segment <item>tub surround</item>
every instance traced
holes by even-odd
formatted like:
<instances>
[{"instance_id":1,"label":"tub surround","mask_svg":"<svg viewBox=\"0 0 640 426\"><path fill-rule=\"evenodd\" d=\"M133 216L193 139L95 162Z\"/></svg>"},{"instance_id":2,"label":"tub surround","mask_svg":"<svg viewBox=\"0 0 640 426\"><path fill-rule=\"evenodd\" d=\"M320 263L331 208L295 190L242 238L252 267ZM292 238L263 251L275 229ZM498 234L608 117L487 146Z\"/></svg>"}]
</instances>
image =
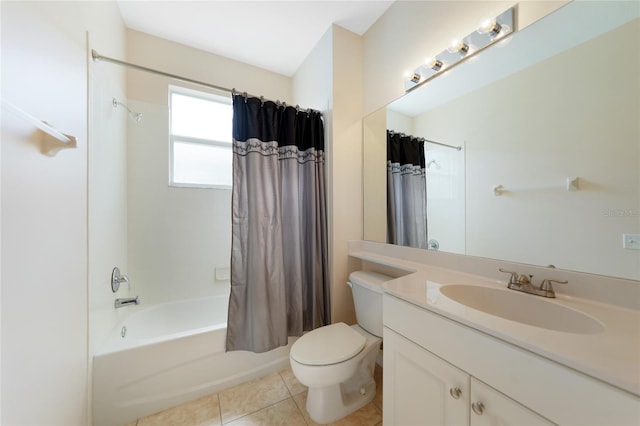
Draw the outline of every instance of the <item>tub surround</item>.
<instances>
[{"instance_id":1,"label":"tub surround","mask_svg":"<svg viewBox=\"0 0 640 426\"><path fill-rule=\"evenodd\" d=\"M364 266L373 270L395 268L397 278L384 284L385 293L441 316L576 370L631 394L636 398L640 397L640 311L640 283L634 281L470 257L414 249L364 241L354 241L349 244L349 256L361 259ZM448 299L439 290L443 284L461 284L505 289L508 276L497 272L498 267L535 275L534 283L546 278L568 280L569 284L556 287L557 298L547 301L583 312L602 324L603 331L591 334L580 334L555 331L508 320L473 309ZM522 297L540 297L523 293Z\"/></svg>"}]
</instances>

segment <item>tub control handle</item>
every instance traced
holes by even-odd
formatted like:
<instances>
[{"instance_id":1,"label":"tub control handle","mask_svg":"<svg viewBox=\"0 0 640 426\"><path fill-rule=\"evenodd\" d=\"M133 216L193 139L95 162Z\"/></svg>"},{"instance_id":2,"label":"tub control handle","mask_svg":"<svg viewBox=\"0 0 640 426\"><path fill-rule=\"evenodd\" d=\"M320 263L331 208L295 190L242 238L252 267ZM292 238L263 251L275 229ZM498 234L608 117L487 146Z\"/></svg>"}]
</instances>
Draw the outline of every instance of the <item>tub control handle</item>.
<instances>
[{"instance_id":1,"label":"tub control handle","mask_svg":"<svg viewBox=\"0 0 640 426\"><path fill-rule=\"evenodd\" d=\"M111 288L113 293L116 293L119 289L121 283L129 283L129 280L127 276L121 273L118 267L114 267L112 271L111 280Z\"/></svg>"}]
</instances>

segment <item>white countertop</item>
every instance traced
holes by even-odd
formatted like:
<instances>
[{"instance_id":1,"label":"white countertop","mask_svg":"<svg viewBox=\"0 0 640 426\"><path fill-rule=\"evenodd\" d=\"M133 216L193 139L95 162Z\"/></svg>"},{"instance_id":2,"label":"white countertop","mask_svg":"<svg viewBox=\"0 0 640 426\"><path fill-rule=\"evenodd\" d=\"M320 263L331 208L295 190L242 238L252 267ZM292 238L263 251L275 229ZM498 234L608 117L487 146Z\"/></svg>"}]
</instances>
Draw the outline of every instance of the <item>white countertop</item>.
<instances>
[{"instance_id":1,"label":"white countertop","mask_svg":"<svg viewBox=\"0 0 640 426\"><path fill-rule=\"evenodd\" d=\"M556 286L556 299L542 299L546 302L558 304L582 312L603 324L603 331L593 334L581 334L551 330L505 319L474 309L450 299L439 291L443 285L459 284L483 286L508 290L505 282L457 271L369 253L349 253L353 257L411 272L384 284L384 292L487 334L547 358L636 395L640 397L640 311L620 307L562 294L562 287ZM540 297L518 292L525 297Z\"/></svg>"}]
</instances>

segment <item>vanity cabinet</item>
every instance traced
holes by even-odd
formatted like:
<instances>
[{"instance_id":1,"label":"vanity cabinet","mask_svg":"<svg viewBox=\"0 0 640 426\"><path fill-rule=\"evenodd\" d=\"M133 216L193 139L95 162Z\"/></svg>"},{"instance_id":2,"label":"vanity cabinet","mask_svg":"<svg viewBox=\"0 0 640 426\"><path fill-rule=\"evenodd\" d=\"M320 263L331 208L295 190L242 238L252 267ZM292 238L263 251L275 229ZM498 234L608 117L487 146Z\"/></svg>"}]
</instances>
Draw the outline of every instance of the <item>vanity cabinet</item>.
<instances>
[{"instance_id":1,"label":"vanity cabinet","mask_svg":"<svg viewBox=\"0 0 640 426\"><path fill-rule=\"evenodd\" d=\"M471 394L470 400L472 409L470 415L470 426L492 426L515 425L540 426L549 426L554 424L489 386L471 376L470 384Z\"/></svg>"},{"instance_id":2,"label":"vanity cabinet","mask_svg":"<svg viewBox=\"0 0 640 426\"><path fill-rule=\"evenodd\" d=\"M384 328L383 340L384 344L383 389L383 413L385 425L429 425L438 426L463 425L468 423L469 413L469 375L387 328Z\"/></svg>"},{"instance_id":3,"label":"vanity cabinet","mask_svg":"<svg viewBox=\"0 0 640 426\"><path fill-rule=\"evenodd\" d=\"M447 426L451 425L494 426L510 424L517 425L551 425L553 424L482 382L390 329L385 327L384 332L385 351L383 372L384 394L384 407L383 412L385 425L420 425Z\"/></svg>"},{"instance_id":4,"label":"vanity cabinet","mask_svg":"<svg viewBox=\"0 0 640 426\"><path fill-rule=\"evenodd\" d=\"M386 292L383 297L384 343L384 402L383 413L385 426L436 425L550 425L640 425L640 398L632 394L487 333L396 297ZM482 410L475 406L479 414L474 413L474 404L482 403Z\"/></svg>"}]
</instances>

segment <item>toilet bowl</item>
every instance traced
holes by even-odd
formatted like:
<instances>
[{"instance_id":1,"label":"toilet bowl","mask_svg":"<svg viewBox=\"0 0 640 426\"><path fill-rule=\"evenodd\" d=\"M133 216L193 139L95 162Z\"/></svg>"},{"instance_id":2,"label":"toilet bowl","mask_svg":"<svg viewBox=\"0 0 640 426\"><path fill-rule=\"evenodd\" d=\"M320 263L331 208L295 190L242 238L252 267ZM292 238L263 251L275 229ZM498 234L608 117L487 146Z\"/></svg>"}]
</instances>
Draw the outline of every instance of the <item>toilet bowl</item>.
<instances>
[{"instance_id":1,"label":"toilet bowl","mask_svg":"<svg viewBox=\"0 0 640 426\"><path fill-rule=\"evenodd\" d=\"M340 419L357 410L372 401L376 393L376 386L373 373L380 348L382 332L382 283L391 279L391 277L368 271L358 271L350 274L349 283L352 286L358 324L350 326L340 322L316 329L300 337L293 345L290 352L290 362L292 371L300 383L308 387L306 408L311 419L318 423L329 423Z\"/></svg>"}]
</instances>

